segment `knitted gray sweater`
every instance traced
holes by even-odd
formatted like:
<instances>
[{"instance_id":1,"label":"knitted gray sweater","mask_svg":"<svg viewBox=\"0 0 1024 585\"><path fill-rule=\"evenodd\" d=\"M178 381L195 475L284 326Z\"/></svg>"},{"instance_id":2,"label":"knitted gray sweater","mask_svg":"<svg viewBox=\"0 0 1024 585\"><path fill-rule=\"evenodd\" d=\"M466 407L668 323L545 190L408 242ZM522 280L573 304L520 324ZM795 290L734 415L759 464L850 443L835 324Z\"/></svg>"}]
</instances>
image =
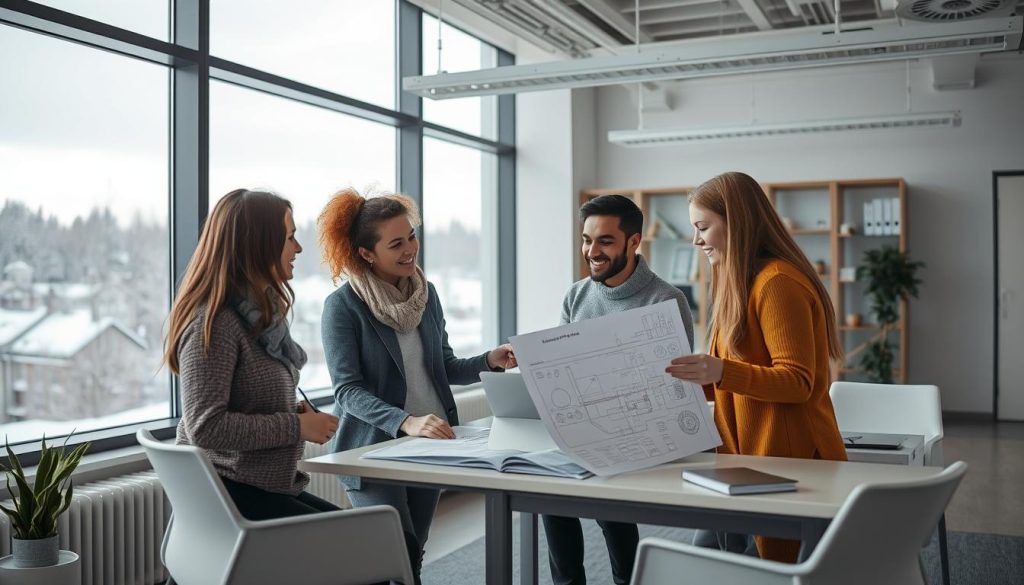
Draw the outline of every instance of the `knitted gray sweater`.
<instances>
[{"instance_id":1,"label":"knitted gray sweater","mask_svg":"<svg viewBox=\"0 0 1024 585\"><path fill-rule=\"evenodd\" d=\"M672 299L677 300L682 319L691 348L693 347L693 322L688 302L685 296L679 289L660 278L650 269L643 256L637 255L637 265L630 277L619 286L609 287L588 277L573 284L565 295L560 322L564 324L598 317L635 308L647 306Z\"/></svg>"},{"instance_id":2,"label":"knitted gray sweater","mask_svg":"<svg viewBox=\"0 0 1024 585\"><path fill-rule=\"evenodd\" d=\"M195 445L204 449L220 476L268 491L298 495L309 482L308 476L296 470L304 445L300 438L295 389L297 381L282 362L270 356L234 310L225 308L218 312L214 320L209 351L202 350L202 334L205 311L200 310L181 338L178 351L183 413L177 429L177 443Z\"/></svg>"}]
</instances>

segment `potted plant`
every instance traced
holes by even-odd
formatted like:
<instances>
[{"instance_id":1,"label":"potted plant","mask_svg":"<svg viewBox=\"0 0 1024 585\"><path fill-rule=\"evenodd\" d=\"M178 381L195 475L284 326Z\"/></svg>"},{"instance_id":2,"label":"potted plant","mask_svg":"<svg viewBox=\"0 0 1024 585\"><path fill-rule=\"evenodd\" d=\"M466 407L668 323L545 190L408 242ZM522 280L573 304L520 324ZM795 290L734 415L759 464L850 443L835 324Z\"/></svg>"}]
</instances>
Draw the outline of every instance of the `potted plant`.
<instances>
[{"instance_id":1,"label":"potted plant","mask_svg":"<svg viewBox=\"0 0 1024 585\"><path fill-rule=\"evenodd\" d=\"M70 505L73 493L73 484L71 476L89 446L87 442L69 451L65 449L66 443L58 447L48 446L44 437L42 441L40 458L33 483L29 482L19 460L5 440L9 465L0 463L0 469L7 475L7 487L14 500L14 509L0 505L0 510L9 516L13 531L12 545L15 566L26 568L56 565L59 559L57 525L58 518ZM17 490L17 496L10 483L13 477Z\"/></svg>"},{"instance_id":2,"label":"potted plant","mask_svg":"<svg viewBox=\"0 0 1024 585\"><path fill-rule=\"evenodd\" d=\"M900 303L918 295L918 286L922 281L916 277L917 270L925 266L923 262L911 261L907 254L892 246L883 246L882 248L866 251L864 255L864 263L857 268L857 277L867 279L866 294L870 297L872 310L880 330L863 348L864 353L859 364L872 382L883 383L892 383L893 348L889 341L889 334L899 319Z\"/></svg>"}]
</instances>

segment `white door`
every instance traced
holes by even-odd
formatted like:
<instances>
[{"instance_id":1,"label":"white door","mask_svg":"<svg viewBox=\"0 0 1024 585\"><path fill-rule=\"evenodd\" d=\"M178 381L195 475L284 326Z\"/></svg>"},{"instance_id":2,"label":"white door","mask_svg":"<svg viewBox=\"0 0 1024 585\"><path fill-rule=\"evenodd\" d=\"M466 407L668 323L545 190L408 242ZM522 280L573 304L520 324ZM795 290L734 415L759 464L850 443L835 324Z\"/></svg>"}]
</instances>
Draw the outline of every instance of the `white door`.
<instances>
[{"instance_id":1,"label":"white door","mask_svg":"<svg viewBox=\"0 0 1024 585\"><path fill-rule=\"evenodd\" d=\"M997 411L999 420L1024 420L1024 326L1024 263L1021 259L1021 252L1024 248L1024 232L1021 228L1024 223L1024 175L1006 175L997 177L996 214L998 224L997 301L997 322L998 332L997 345L998 365L997 378L998 390Z\"/></svg>"}]
</instances>

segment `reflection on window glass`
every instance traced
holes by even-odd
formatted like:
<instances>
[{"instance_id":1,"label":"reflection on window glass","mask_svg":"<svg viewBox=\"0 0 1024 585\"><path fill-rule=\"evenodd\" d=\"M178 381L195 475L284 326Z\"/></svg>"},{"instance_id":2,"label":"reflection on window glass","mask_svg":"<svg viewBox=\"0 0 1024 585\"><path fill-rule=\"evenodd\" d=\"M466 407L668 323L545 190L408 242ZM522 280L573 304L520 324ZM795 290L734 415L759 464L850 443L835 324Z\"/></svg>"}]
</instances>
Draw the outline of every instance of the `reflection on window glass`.
<instances>
[{"instance_id":1,"label":"reflection on window glass","mask_svg":"<svg viewBox=\"0 0 1024 585\"><path fill-rule=\"evenodd\" d=\"M496 247L496 214L494 210L496 187L496 155L425 137L423 148L423 203L425 270L428 278L435 286L444 309L450 343L457 356L465 357L477 354L491 348L497 339Z\"/></svg>"},{"instance_id":2,"label":"reflection on window glass","mask_svg":"<svg viewBox=\"0 0 1024 585\"><path fill-rule=\"evenodd\" d=\"M384 107L393 108L395 99L395 2L380 0L305 0L299 4L276 0L217 0L211 3L211 21L210 42L212 55Z\"/></svg>"},{"instance_id":3,"label":"reflection on window glass","mask_svg":"<svg viewBox=\"0 0 1024 585\"><path fill-rule=\"evenodd\" d=\"M68 12L161 40L166 41L170 40L170 9L168 0L34 0L40 3Z\"/></svg>"},{"instance_id":4,"label":"reflection on window glass","mask_svg":"<svg viewBox=\"0 0 1024 585\"><path fill-rule=\"evenodd\" d=\"M169 378L160 366L162 344L161 327L167 313L170 292L168 218L168 141L169 77L167 68L0 25L0 61L4 90L0 92L0 295L0 426L12 443L77 432L169 417L170 411Z\"/></svg>"},{"instance_id":5,"label":"reflection on window glass","mask_svg":"<svg viewBox=\"0 0 1024 585\"><path fill-rule=\"evenodd\" d=\"M497 101L494 96L440 100L422 99L424 120L471 134L491 139L496 137L496 121ZM494 48L456 28L443 24L441 28L442 49L441 54L441 70L450 73L496 67L497 53ZM424 13L422 28L422 75L432 75L438 73L438 20Z\"/></svg>"},{"instance_id":6,"label":"reflection on window glass","mask_svg":"<svg viewBox=\"0 0 1024 585\"><path fill-rule=\"evenodd\" d=\"M309 361L300 374L303 389L328 388L330 384L321 343L320 320L324 300L335 288L321 262L317 239L316 218L332 194L345 187L354 187L361 192L379 190L394 191L396 178L395 129L391 127L224 83L211 81L210 116L210 207L221 197L235 188L269 189L292 202L297 238L304 249L295 262L295 277L290 283L296 295L291 334L309 355Z\"/></svg>"}]
</instances>

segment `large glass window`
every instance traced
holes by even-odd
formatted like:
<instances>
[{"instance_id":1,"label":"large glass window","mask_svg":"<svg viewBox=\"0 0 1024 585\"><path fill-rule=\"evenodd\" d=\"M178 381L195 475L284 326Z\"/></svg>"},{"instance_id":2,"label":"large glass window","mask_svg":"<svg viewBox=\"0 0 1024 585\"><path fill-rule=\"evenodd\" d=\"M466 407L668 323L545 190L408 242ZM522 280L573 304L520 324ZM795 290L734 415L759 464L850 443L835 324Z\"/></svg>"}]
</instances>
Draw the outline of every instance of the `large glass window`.
<instances>
[{"instance_id":1,"label":"large glass window","mask_svg":"<svg viewBox=\"0 0 1024 585\"><path fill-rule=\"evenodd\" d=\"M496 115L497 99L492 96L439 100L423 99L423 115L425 120L469 134L490 139L496 138ZM494 67L497 65L497 52L493 47L466 33L445 23L441 26L440 35L441 41L440 70L450 73ZM425 76L438 73L438 19L425 13L422 18L422 71Z\"/></svg>"},{"instance_id":2,"label":"large glass window","mask_svg":"<svg viewBox=\"0 0 1024 585\"><path fill-rule=\"evenodd\" d=\"M457 356L467 357L491 348L497 340L497 265L495 196L496 192L496 156L482 151L426 137L423 146L423 202L425 271L437 290L444 309L450 343Z\"/></svg>"},{"instance_id":3,"label":"large glass window","mask_svg":"<svg viewBox=\"0 0 1024 585\"><path fill-rule=\"evenodd\" d=\"M330 384L321 343L320 322L324 299L335 289L323 264L317 242L316 218L331 195L342 188L351 186L364 193L382 190L394 191L396 173L395 128L221 82L212 82L210 105L210 202L211 208L220 197L236 188L269 189L292 201L297 238L304 249L297 259L292 287L296 295L291 334L307 352L310 360L300 374L303 389L327 388Z\"/></svg>"},{"instance_id":4,"label":"large glass window","mask_svg":"<svg viewBox=\"0 0 1024 585\"><path fill-rule=\"evenodd\" d=\"M169 303L208 210L227 192L239 187L272 190L291 200L303 252L295 263L293 333L311 357L300 382L308 390L329 388L320 335L323 300L334 290L318 249L316 218L331 194L350 185L365 193L408 188L411 195L422 194L424 268L440 292L451 342L458 355L469 356L494 346L498 338L498 259L497 190L512 187L498 178L498 161L511 156L513 144L497 143L498 100L493 97L422 103L422 121L398 110L398 54L436 72L438 21L404 0L304 0L301 6L267 0L215 0L183 22L172 22L175 3L170 0L36 0L59 10L36 11L31 3L10 5L0 12L0 314L0 423L7 438L32 460L35 440L78 432L72 443L103 438L103 447L133 445L132 431L120 427L180 416L175 380L160 364ZM461 30L443 24L443 70L458 71L495 66L498 50ZM136 42L139 34L174 43L173 29L193 40L209 29L209 52L184 51L165 43ZM114 26L82 36L83 17ZM173 434L173 422L149 422L158 433ZM421 45L397 50L400 39L423 37ZM501 297L507 311L515 298ZM302 84L318 88L303 96Z\"/></svg>"},{"instance_id":5,"label":"large glass window","mask_svg":"<svg viewBox=\"0 0 1024 585\"><path fill-rule=\"evenodd\" d=\"M34 0L43 4L121 28L165 41L169 40L170 30L170 11L169 0Z\"/></svg>"},{"instance_id":6,"label":"large glass window","mask_svg":"<svg viewBox=\"0 0 1024 585\"><path fill-rule=\"evenodd\" d=\"M169 73L167 68L0 24L0 129L0 347L0 422L11 443L58 435L162 418L171 415L169 377L160 369L162 324L167 315L170 286L168 219L168 149Z\"/></svg>"},{"instance_id":7,"label":"large glass window","mask_svg":"<svg viewBox=\"0 0 1024 585\"><path fill-rule=\"evenodd\" d=\"M299 4L272 0L217 0L211 3L211 51L213 55L377 105L393 108L395 103L395 2L379 0L305 0Z\"/></svg>"}]
</instances>

